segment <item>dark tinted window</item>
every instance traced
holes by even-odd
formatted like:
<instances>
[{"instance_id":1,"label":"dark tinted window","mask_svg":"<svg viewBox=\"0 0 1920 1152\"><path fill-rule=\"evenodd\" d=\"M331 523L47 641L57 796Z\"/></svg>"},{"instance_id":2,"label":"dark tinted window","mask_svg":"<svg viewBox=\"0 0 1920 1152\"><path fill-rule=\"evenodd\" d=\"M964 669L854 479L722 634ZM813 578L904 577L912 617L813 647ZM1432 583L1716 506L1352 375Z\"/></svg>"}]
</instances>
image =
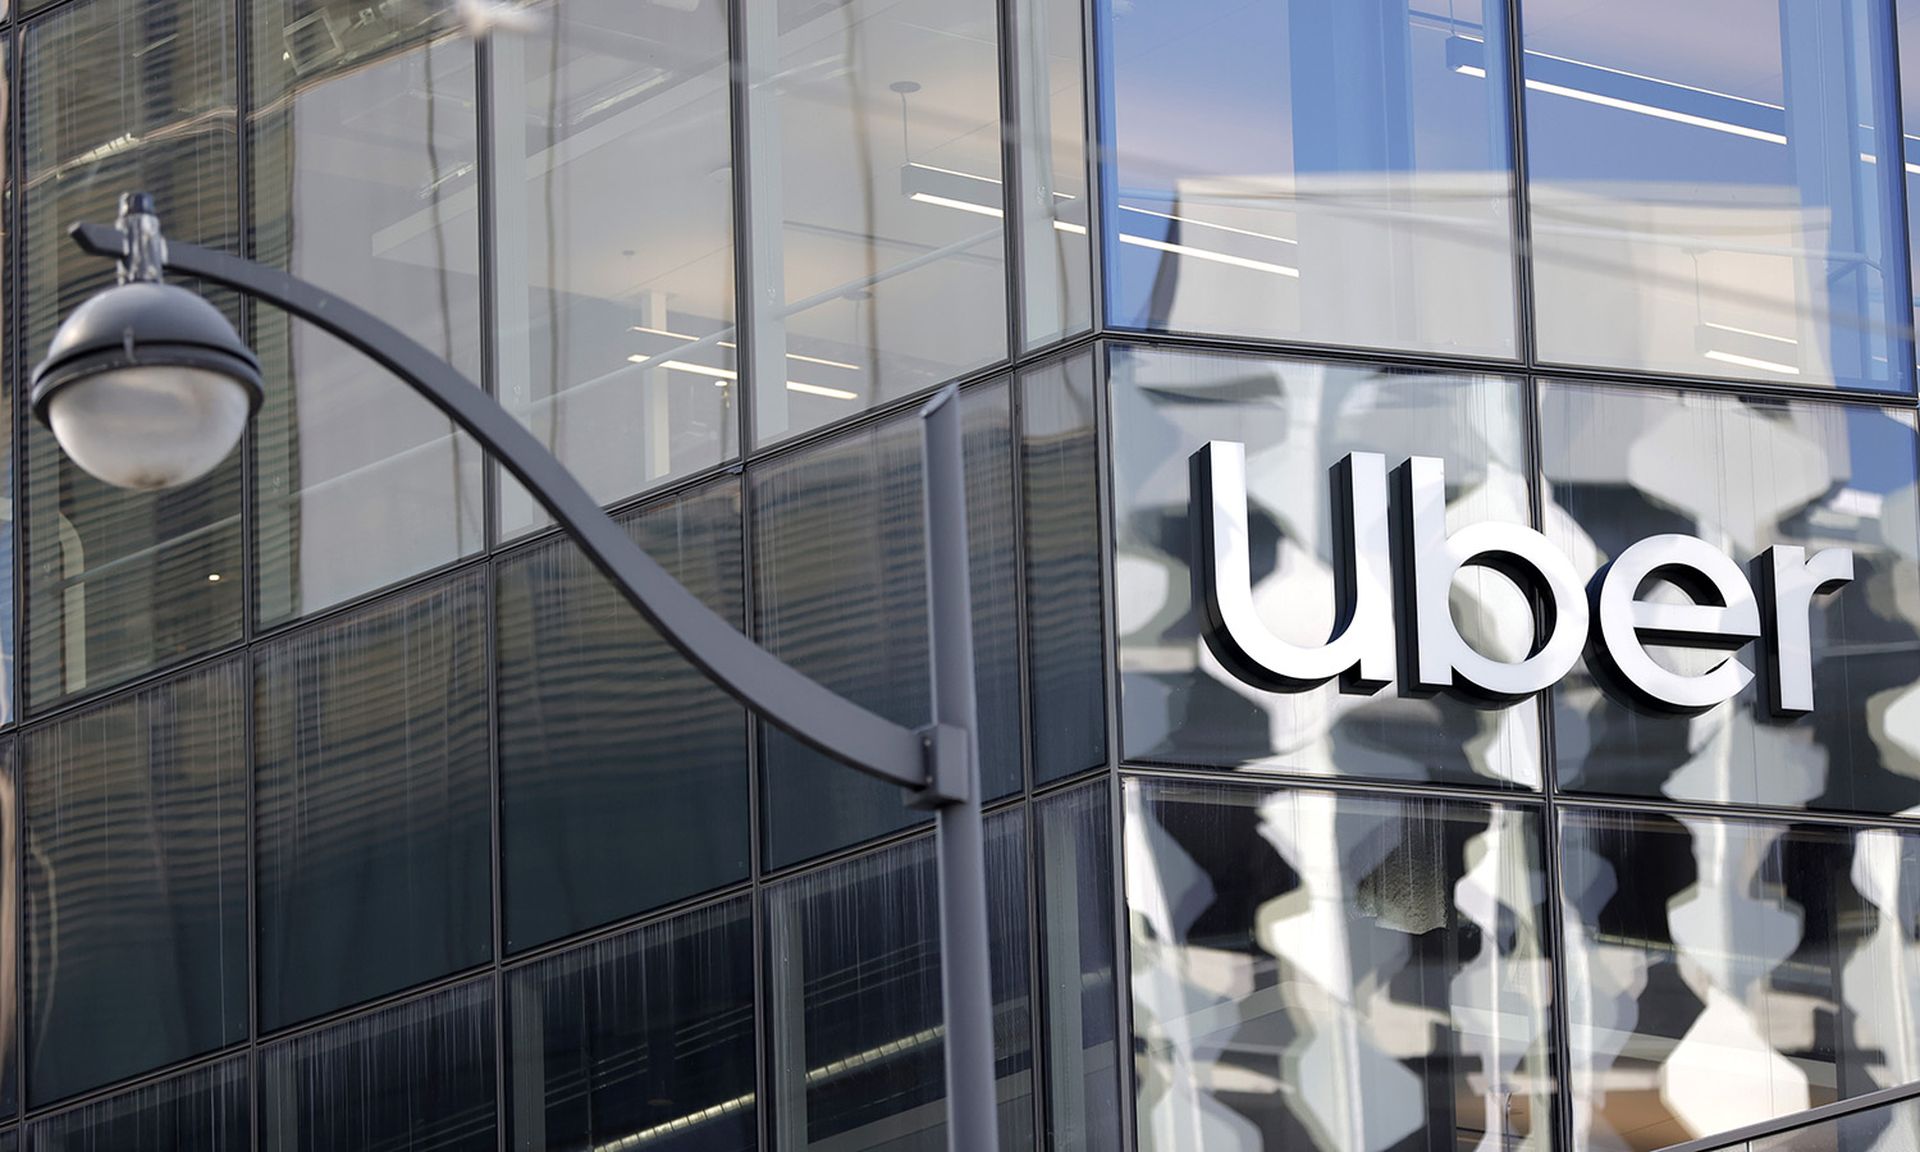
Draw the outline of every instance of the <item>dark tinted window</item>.
<instances>
[{"instance_id":1,"label":"dark tinted window","mask_svg":"<svg viewBox=\"0 0 1920 1152\"><path fill-rule=\"evenodd\" d=\"M30 1123L28 1143L33 1152L245 1152L250 1146L250 1109L246 1059L237 1056Z\"/></svg>"},{"instance_id":2,"label":"dark tinted window","mask_svg":"<svg viewBox=\"0 0 1920 1152\"><path fill-rule=\"evenodd\" d=\"M1094 359L1089 352L1024 373L1019 380L1025 529L1025 588L1029 630L1029 670L1031 747L1036 781L1048 781L1106 762L1105 654L1106 617L1102 597Z\"/></svg>"},{"instance_id":3,"label":"dark tinted window","mask_svg":"<svg viewBox=\"0 0 1920 1152\"><path fill-rule=\"evenodd\" d=\"M1116 1044L1117 993L1113 958L1115 886L1110 785L1104 781L1045 798L1034 805L1037 839L1041 982L1044 1010L1048 1118L1046 1148L1051 1152L1114 1152L1123 1147L1119 1119L1120 1049Z\"/></svg>"},{"instance_id":4,"label":"dark tinted window","mask_svg":"<svg viewBox=\"0 0 1920 1152\"><path fill-rule=\"evenodd\" d=\"M484 574L476 572L394 598L263 647L255 655L258 926L262 1026L270 1029L483 962L491 956L491 887Z\"/></svg>"},{"instance_id":5,"label":"dark tinted window","mask_svg":"<svg viewBox=\"0 0 1920 1152\"><path fill-rule=\"evenodd\" d=\"M228 0L81 0L24 29L21 83L25 160L24 330L29 364L43 352L60 319L115 276L112 262L83 254L64 234L73 221L112 222L119 193L141 188L155 195L168 237L231 250L238 246L234 134L234 5ZM30 552L27 569L30 701L39 704L106 686L240 638L242 623L240 452L198 482L170 492L139 493L108 486L72 465L38 421L25 421Z\"/></svg>"},{"instance_id":6,"label":"dark tinted window","mask_svg":"<svg viewBox=\"0 0 1920 1152\"><path fill-rule=\"evenodd\" d=\"M944 1148L944 1074L938 907L933 840L923 837L804 875L773 888L766 897L774 1145L783 1152L888 1146ZM1002 1148L1033 1146L1024 811L1017 810L989 819L986 829L989 923Z\"/></svg>"},{"instance_id":7,"label":"dark tinted window","mask_svg":"<svg viewBox=\"0 0 1920 1152\"><path fill-rule=\"evenodd\" d=\"M1920 527L1915 515L1916 445L1911 413L1857 406L1555 384L1541 389L1542 465L1547 483L1549 535L1585 574L1637 541L1665 532L1699 536L1746 567L1760 551L1775 544L1852 550L1855 577L1838 591L1812 596L1807 621L1812 650L1813 713L1777 721L1761 702L1768 645L1749 644L1732 655L1757 677L1740 695L1696 716L1662 715L1619 701L1583 661L1552 693L1557 772L1564 787L1649 797L1895 812L1920 804L1920 750L1906 718L1920 705ZM1726 653L1652 645L1653 658L1671 671L1698 675L1728 657ZM1646 596L1671 598L1676 590L1650 587Z\"/></svg>"},{"instance_id":8,"label":"dark tinted window","mask_svg":"<svg viewBox=\"0 0 1920 1152\"><path fill-rule=\"evenodd\" d=\"M489 1152L496 1147L493 984L485 977L263 1048L260 1057L262 1083L259 1146L265 1152L339 1152L348 1148L370 1152Z\"/></svg>"},{"instance_id":9,"label":"dark tinted window","mask_svg":"<svg viewBox=\"0 0 1920 1152\"><path fill-rule=\"evenodd\" d=\"M508 1046L513 1148L655 1148L670 1152L750 1152L757 1147L754 951L750 902L742 897L545 959L509 976Z\"/></svg>"},{"instance_id":10,"label":"dark tinted window","mask_svg":"<svg viewBox=\"0 0 1920 1152\"><path fill-rule=\"evenodd\" d=\"M241 1040L247 1035L245 666L230 660L34 730L25 743L28 976L28 1094L35 1105Z\"/></svg>"},{"instance_id":11,"label":"dark tinted window","mask_svg":"<svg viewBox=\"0 0 1920 1152\"><path fill-rule=\"evenodd\" d=\"M1554 1095L1547 1016L1552 994L1541 824L1527 809L1428 799L1141 780L1125 784L1138 1135L1141 1152L1174 1152L1226 1146L1261 1152L1330 1147L1547 1146Z\"/></svg>"},{"instance_id":12,"label":"dark tinted window","mask_svg":"<svg viewBox=\"0 0 1920 1152\"><path fill-rule=\"evenodd\" d=\"M930 718L920 422L910 414L769 463L751 474L757 635L762 645L820 682L896 722L917 728ZM1021 786L1019 678L1016 634L1009 398L1006 386L997 384L963 394L972 598L983 782L987 797L1005 794ZM787 863L904 826L916 818L893 785L864 777L765 728L766 837L770 865Z\"/></svg>"},{"instance_id":13,"label":"dark tinted window","mask_svg":"<svg viewBox=\"0 0 1920 1152\"><path fill-rule=\"evenodd\" d=\"M499 672L505 894L508 947L528 946L747 877L751 817L747 775L747 729L744 711L675 652L613 589L573 544L557 538L512 557L499 568ZM737 627L744 615L739 484L729 480L621 518L641 547Z\"/></svg>"}]
</instances>

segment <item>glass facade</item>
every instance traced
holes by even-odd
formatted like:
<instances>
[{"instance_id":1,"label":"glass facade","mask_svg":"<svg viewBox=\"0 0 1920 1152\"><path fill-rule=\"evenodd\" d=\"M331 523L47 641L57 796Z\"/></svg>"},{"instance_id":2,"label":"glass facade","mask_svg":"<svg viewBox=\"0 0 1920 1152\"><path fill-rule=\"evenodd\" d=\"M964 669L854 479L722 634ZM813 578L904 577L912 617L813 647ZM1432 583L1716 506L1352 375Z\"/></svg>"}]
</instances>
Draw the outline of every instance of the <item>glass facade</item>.
<instances>
[{"instance_id":1,"label":"glass facade","mask_svg":"<svg viewBox=\"0 0 1920 1152\"><path fill-rule=\"evenodd\" d=\"M930 716L920 405L942 384L962 389L1001 1147L1059 1152L1647 1152L1688 1141L1768 1152L1910 1148L1920 1111L1880 1094L1920 1077L1920 396L1915 386L1920 4L1902 0L1274 0L19 0L2 4L0 476L0 1150L914 1150L944 1148L946 1095L935 840L925 812L753 719L636 616L526 491L398 379L277 310L209 291L262 356L268 398L233 458L181 491L124 493L72 466L19 399L58 322L112 275L63 235L136 187L155 194L170 237L252 257L347 296L444 358L528 427L673 577L781 659L903 726ZM1524 691L1488 687L1487 668L1526 671Z\"/></svg>"}]
</instances>

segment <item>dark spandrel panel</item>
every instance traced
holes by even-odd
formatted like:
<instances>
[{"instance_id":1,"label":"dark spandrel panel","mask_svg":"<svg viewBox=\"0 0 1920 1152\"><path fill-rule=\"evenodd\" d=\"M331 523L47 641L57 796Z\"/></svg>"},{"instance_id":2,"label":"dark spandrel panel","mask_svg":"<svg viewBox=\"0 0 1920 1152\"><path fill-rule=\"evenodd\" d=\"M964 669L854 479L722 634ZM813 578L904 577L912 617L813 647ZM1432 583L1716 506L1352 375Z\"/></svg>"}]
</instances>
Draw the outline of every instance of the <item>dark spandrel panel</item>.
<instances>
[{"instance_id":1,"label":"dark spandrel panel","mask_svg":"<svg viewBox=\"0 0 1920 1152\"><path fill-rule=\"evenodd\" d=\"M1678 10L1661 0L1530 0L1524 12L1526 125L1536 339L1541 360L1795 384L1912 392L1912 364L1888 362L1910 316L1889 314L1895 298L1882 271L1905 269L1908 256L1889 242L1906 155L1896 129L1879 115L1879 100L1896 81L1880 67L1888 29L1881 0L1804 5L1766 0L1710 0Z\"/></svg>"},{"instance_id":2,"label":"dark spandrel panel","mask_svg":"<svg viewBox=\"0 0 1920 1152\"><path fill-rule=\"evenodd\" d=\"M1129 780L1124 786L1139 1147L1145 1152L1224 1147L1256 1152L1411 1147L1547 1149L1553 1132L1554 1078L1548 1019L1552 990L1541 823L1532 810L1475 803L1241 786Z\"/></svg>"},{"instance_id":3,"label":"dark spandrel panel","mask_svg":"<svg viewBox=\"0 0 1920 1152\"><path fill-rule=\"evenodd\" d=\"M499 566L499 689L506 938L509 949L527 947L748 877L751 809L745 711L674 651L607 583L573 544L557 539L516 555ZM728 479L623 518L627 530L650 555L736 627L744 616L739 482Z\"/></svg>"},{"instance_id":4,"label":"dark spandrel panel","mask_svg":"<svg viewBox=\"0 0 1920 1152\"><path fill-rule=\"evenodd\" d=\"M26 165L24 187L24 368L42 354L61 317L114 279L113 262L82 254L64 234L75 221L112 222L120 193L141 188L155 195L169 237L229 250L238 247L234 135L234 5L226 0L80 0L22 30L21 111ZM25 470L29 493L27 579L28 698L35 706L103 687L238 639L242 624L240 453L235 453L209 476L177 492L135 493L105 485L73 466L38 422L27 420ZM214 295L232 314L232 297Z\"/></svg>"},{"instance_id":5,"label":"dark spandrel panel","mask_svg":"<svg viewBox=\"0 0 1920 1152\"><path fill-rule=\"evenodd\" d=\"M1109 42L1100 79L1111 104L1107 196L1109 320L1119 326L1505 356L1515 353L1507 5L1498 0L1354 5L1346 0L1286 0L1250 5L1233 0L1100 0Z\"/></svg>"},{"instance_id":6,"label":"dark spandrel panel","mask_svg":"<svg viewBox=\"0 0 1920 1152\"><path fill-rule=\"evenodd\" d=\"M1110 785L1105 781L1038 800L1033 808L1037 829L1040 957L1044 1014L1048 1124L1045 1146L1050 1152L1117 1152L1124 1147L1119 1126L1120 1069L1117 1036L1113 914L1115 885Z\"/></svg>"},{"instance_id":7,"label":"dark spandrel panel","mask_svg":"<svg viewBox=\"0 0 1920 1152\"><path fill-rule=\"evenodd\" d=\"M1022 458L1031 713L1031 751L1036 782L1049 781L1107 762L1104 644L1106 614L1102 600L1094 359L1089 352L1020 375Z\"/></svg>"},{"instance_id":8,"label":"dark spandrel panel","mask_svg":"<svg viewBox=\"0 0 1920 1152\"><path fill-rule=\"evenodd\" d=\"M1915 894L1920 891L1920 835L1916 832L1566 808L1561 815L1560 849L1576 1149L1598 1152L1638 1152L1724 1131L1920 1078L1920 1038L1907 1008L1916 996Z\"/></svg>"},{"instance_id":9,"label":"dark spandrel panel","mask_svg":"<svg viewBox=\"0 0 1920 1152\"><path fill-rule=\"evenodd\" d=\"M672 1152L751 1152L758 1147L752 907L744 896L552 957L511 973L507 1013L511 1147L518 1149L648 1148Z\"/></svg>"},{"instance_id":10,"label":"dark spandrel panel","mask_svg":"<svg viewBox=\"0 0 1920 1152\"><path fill-rule=\"evenodd\" d=\"M27 1143L31 1152L243 1152L251 1146L247 1059L236 1056L30 1123ZM0 1149L16 1149L15 1133L9 1131Z\"/></svg>"},{"instance_id":11,"label":"dark spandrel panel","mask_svg":"<svg viewBox=\"0 0 1920 1152\"><path fill-rule=\"evenodd\" d=\"M1085 67L1084 0L1019 0L1013 10L1012 63L1019 87L1016 105L1020 121L1015 133L1021 152L1016 223L1022 260L1021 304L1026 348L1031 349L1089 329L1093 324L1092 269L1087 186L1088 165Z\"/></svg>"},{"instance_id":12,"label":"dark spandrel panel","mask_svg":"<svg viewBox=\"0 0 1920 1152\"><path fill-rule=\"evenodd\" d=\"M294 634L256 651L254 668L260 1014L263 1029L276 1028L487 961L491 956L490 802L485 639L485 574L477 570Z\"/></svg>"},{"instance_id":13,"label":"dark spandrel panel","mask_svg":"<svg viewBox=\"0 0 1920 1152\"><path fill-rule=\"evenodd\" d=\"M997 7L991 0L766 0L745 6L736 36L748 66L751 160L744 168L753 232L754 363L746 365L753 429L762 444L837 422L1005 359L1008 335Z\"/></svg>"},{"instance_id":14,"label":"dark spandrel panel","mask_svg":"<svg viewBox=\"0 0 1920 1152\"><path fill-rule=\"evenodd\" d=\"M19 1129L15 1128L0 1131L0 1152L18 1152L20 1145Z\"/></svg>"},{"instance_id":15,"label":"dark spandrel panel","mask_svg":"<svg viewBox=\"0 0 1920 1152\"><path fill-rule=\"evenodd\" d=\"M5 509L0 511L0 724L15 722L14 693L18 672L13 563L18 542L16 518L17 496L11 472L16 448L14 435L8 434L0 448L0 470L7 476L0 484L0 493L7 497ZM0 415L12 429L14 365L26 365L39 352L18 348L15 341L8 339L0 349ZM17 133L11 80L15 72L10 37L7 46L0 48L0 119L11 126L4 138L10 141ZM0 163L0 212L10 213L19 196L8 146L8 158ZM21 256L17 235L0 236L0 254L7 268L13 268ZM0 286L0 322L10 323L15 302L9 275L5 286ZM5 0L0 0L0 16L6 12Z\"/></svg>"},{"instance_id":16,"label":"dark spandrel panel","mask_svg":"<svg viewBox=\"0 0 1920 1152\"><path fill-rule=\"evenodd\" d=\"M1330 469L1350 452L1380 453L1391 468L1415 453L1443 459L1449 530L1484 521L1526 524L1529 510L1520 383L1503 377L1435 374L1372 367L1120 347L1110 352L1115 589L1124 749L1127 758L1221 768L1268 767L1319 775L1539 787L1540 708L1533 700L1489 711L1450 695L1402 699L1393 684L1371 696L1343 693L1335 683L1299 692L1270 692L1248 685L1225 668L1206 645L1192 600L1190 456L1214 438L1245 444L1253 604L1267 628L1295 645L1321 645L1334 632L1336 606ZM1466 642L1495 659L1521 660L1531 640L1532 611L1516 585L1484 568L1470 567L1454 579L1451 609Z\"/></svg>"},{"instance_id":17,"label":"dark spandrel panel","mask_svg":"<svg viewBox=\"0 0 1920 1152\"><path fill-rule=\"evenodd\" d=\"M1920 1100L1910 1098L1773 1136L1759 1138L1745 1144L1744 1149L1736 1144L1727 1152L1898 1152L1902 1149L1920 1147Z\"/></svg>"},{"instance_id":18,"label":"dark spandrel panel","mask_svg":"<svg viewBox=\"0 0 1920 1152\"><path fill-rule=\"evenodd\" d=\"M751 473L757 639L769 650L826 686L899 724L915 728L930 721L921 429L912 413L770 463ZM1007 386L998 383L962 394L981 768L986 797L1003 796L1021 787L1020 698L1009 397ZM779 866L906 826L923 817L904 806L898 787L857 774L763 725L766 836L770 866Z\"/></svg>"},{"instance_id":19,"label":"dark spandrel panel","mask_svg":"<svg viewBox=\"0 0 1920 1152\"><path fill-rule=\"evenodd\" d=\"M460 34L451 4L419 0L370 5L343 0L249 0L251 36L249 144L252 256L341 295L386 321L478 381L481 355L475 48ZM262 361L267 398L255 422L259 620L266 625L308 613L459 558L484 546L482 451L412 389L339 341L273 308L253 312L252 343Z\"/></svg>"},{"instance_id":20,"label":"dark spandrel panel","mask_svg":"<svg viewBox=\"0 0 1920 1152\"><path fill-rule=\"evenodd\" d=\"M18 1112L15 1038L22 1024L18 1003L19 969L22 953L18 939L19 885L15 863L21 856L21 802L15 740L0 741L0 863L0 921L0 1116L12 1116Z\"/></svg>"},{"instance_id":21,"label":"dark spandrel panel","mask_svg":"<svg viewBox=\"0 0 1920 1152\"><path fill-rule=\"evenodd\" d=\"M735 325L727 0L678 0L667 5L616 0L570 0L544 8L536 25L490 40L489 82L496 133L487 173L493 182L493 267L497 276L497 395L603 504L616 501L738 455L740 422ZM500 529L507 538L549 522L548 513L509 477L499 493ZM849 374L840 367L793 363L821 379Z\"/></svg>"},{"instance_id":22,"label":"dark spandrel panel","mask_svg":"<svg viewBox=\"0 0 1920 1152\"><path fill-rule=\"evenodd\" d=\"M771 1018L770 1088L773 1095L773 1142L780 1152L859 1148L944 1149L945 1099L938 900L934 841L922 837L783 882L767 892L768 1008ZM986 858L1000 1142L1003 1149L1032 1148L1032 1034L1029 1011L1025 812L1016 808L987 819Z\"/></svg>"},{"instance_id":23,"label":"dark spandrel panel","mask_svg":"<svg viewBox=\"0 0 1920 1152\"><path fill-rule=\"evenodd\" d=\"M376 1152L490 1152L496 1145L493 983L488 976L262 1048L260 1146L265 1152L333 1152L347 1148Z\"/></svg>"},{"instance_id":24,"label":"dark spandrel panel","mask_svg":"<svg viewBox=\"0 0 1920 1152\"><path fill-rule=\"evenodd\" d=\"M1853 550L1855 578L1836 592L1813 596L1810 617L1814 711L1798 719L1776 720L1760 701L1764 646L1749 644L1732 655L1757 678L1736 697L1702 714L1678 717L1637 709L1602 690L1584 660L1554 693L1556 765L1562 787L1652 797L1895 813L1920 805L1920 525L1915 514L1916 446L1911 414L1872 408L1556 384L1540 391L1547 535L1585 574L1645 537L1668 532L1697 536L1746 567L1762 549L1776 544ZM1652 646L1654 658L1670 671L1699 675L1727 657L1725 653Z\"/></svg>"},{"instance_id":25,"label":"dark spandrel panel","mask_svg":"<svg viewBox=\"0 0 1920 1152\"><path fill-rule=\"evenodd\" d=\"M25 739L23 781L26 800L27 1072L28 1104L34 1106L242 1040L247 1035L245 665L236 660L213 665L35 730Z\"/></svg>"}]
</instances>

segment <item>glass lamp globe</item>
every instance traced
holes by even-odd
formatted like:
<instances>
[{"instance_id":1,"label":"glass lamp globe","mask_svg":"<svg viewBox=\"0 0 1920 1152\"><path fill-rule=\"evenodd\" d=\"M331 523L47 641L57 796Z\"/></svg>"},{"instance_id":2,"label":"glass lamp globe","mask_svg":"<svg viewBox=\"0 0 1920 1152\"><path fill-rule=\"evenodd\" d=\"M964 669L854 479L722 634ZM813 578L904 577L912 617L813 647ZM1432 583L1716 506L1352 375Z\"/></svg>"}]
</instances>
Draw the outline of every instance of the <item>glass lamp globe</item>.
<instances>
[{"instance_id":1,"label":"glass lamp globe","mask_svg":"<svg viewBox=\"0 0 1920 1152\"><path fill-rule=\"evenodd\" d=\"M186 289L155 282L132 282L109 289L86 301L62 326L33 378L32 407L74 463L100 480L124 488L151 491L183 486L211 471L234 449L261 396L258 362L217 309Z\"/></svg>"}]
</instances>

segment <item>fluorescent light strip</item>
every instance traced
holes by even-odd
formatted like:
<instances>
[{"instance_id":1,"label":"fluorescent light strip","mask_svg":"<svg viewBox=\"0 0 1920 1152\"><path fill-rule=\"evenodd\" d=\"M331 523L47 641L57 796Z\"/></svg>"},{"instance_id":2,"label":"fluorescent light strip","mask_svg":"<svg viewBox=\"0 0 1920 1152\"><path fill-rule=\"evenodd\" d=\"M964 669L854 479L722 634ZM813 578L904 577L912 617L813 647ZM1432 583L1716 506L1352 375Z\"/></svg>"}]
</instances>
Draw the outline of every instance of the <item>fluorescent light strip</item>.
<instances>
[{"instance_id":1,"label":"fluorescent light strip","mask_svg":"<svg viewBox=\"0 0 1920 1152\"><path fill-rule=\"evenodd\" d=\"M915 192L909 197L914 201L997 218L1003 217L1003 209L922 192Z\"/></svg>"},{"instance_id":2,"label":"fluorescent light strip","mask_svg":"<svg viewBox=\"0 0 1920 1152\"><path fill-rule=\"evenodd\" d=\"M1788 140L1784 135L1632 101L1625 100L1532 79L1525 81L1528 89L1597 105L1756 140L1784 145Z\"/></svg>"},{"instance_id":3,"label":"fluorescent light strip","mask_svg":"<svg viewBox=\"0 0 1920 1152\"><path fill-rule=\"evenodd\" d=\"M1738 366L1797 376L1801 373L1798 367L1777 362L1715 350L1710 350L1702 354L1704 358Z\"/></svg>"},{"instance_id":4,"label":"fluorescent light strip","mask_svg":"<svg viewBox=\"0 0 1920 1152\"><path fill-rule=\"evenodd\" d=\"M1299 242L1295 239L1204 221L1184 216L1127 205L1121 205L1121 210L1229 233L1296 246Z\"/></svg>"},{"instance_id":5,"label":"fluorescent light strip","mask_svg":"<svg viewBox=\"0 0 1920 1152\"><path fill-rule=\"evenodd\" d=\"M860 367L854 364L789 352L785 354L788 359L851 371L861 371ZM693 341L699 339L691 335L637 325L631 326L629 330L687 341ZM716 346L727 349L736 349L737 345L733 342L719 341ZM645 363L650 357L641 356L630 356L629 360L634 363Z\"/></svg>"},{"instance_id":6,"label":"fluorescent light strip","mask_svg":"<svg viewBox=\"0 0 1920 1152\"><path fill-rule=\"evenodd\" d=\"M1124 233L1118 237L1121 243L1194 258L1298 279L1300 274L1297 268L1171 243Z\"/></svg>"},{"instance_id":7,"label":"fluorescent light strip","mask_svg":"<svg viewBox=\"0 0 1920 1152\"><path fill-rule=\"evenodd\" d=\"M659 367L716 379L716 386L723 386L738 379L736 371L675 360L660 362ZM789 380L786 384L787 390L841 400L858 400L858 394L847 390ZM651 358L638 355L628 356L628 361L637 364L647 364Z\"/></svg>"},{"instance_id":8,"label":"fluorescent light strip","mask_svg":"<svg viewBox=\"0 0 1920 1152\"><path fill-rule=\"evenodd\" d=\"M1459 65L1454 68L1455 73L1472 77L1485 79L1487 73L1483 67L1472 65Z\"/></svg>"},{"instance_id":9,"label":"fluorescent light strip","mask_svg":"<svg viewBox=\"0 0 1920 1152\"><path fill-rule=\"evenodd\" d=\"M1715 322L1702 321L1702 326L1717 330L1797 347L1798 339Z\"/></svg>"},{"instance_id":10,"label":"fluorescent light strip","mask_svg":"<svg viewBox=\"0 0 1920 1152\"><path fill-rule=\"evenodd\" d=\"M924 163L908 161L908 167L939 173L998 186L1003 183L1000 179ZM1055 191L1051 194L1058 199L1073 200L1078 197L1063 192Z\"/></svg>"},{"instance_id":11,"label":"fluorescent light strip","mask_svg":"<svg viewBox=\"0 0 1920 1152\"><path fill-rule=\"evenodd\" d=\"M1903 166L1908 174L1920 175L1920 165L1907 161ZM1877 165L1877 156L1871 153L1863 152L1859 154L1861 161ZM1906 139L1917 139L1910 136Z\"/></svg>"}]
</instances>

